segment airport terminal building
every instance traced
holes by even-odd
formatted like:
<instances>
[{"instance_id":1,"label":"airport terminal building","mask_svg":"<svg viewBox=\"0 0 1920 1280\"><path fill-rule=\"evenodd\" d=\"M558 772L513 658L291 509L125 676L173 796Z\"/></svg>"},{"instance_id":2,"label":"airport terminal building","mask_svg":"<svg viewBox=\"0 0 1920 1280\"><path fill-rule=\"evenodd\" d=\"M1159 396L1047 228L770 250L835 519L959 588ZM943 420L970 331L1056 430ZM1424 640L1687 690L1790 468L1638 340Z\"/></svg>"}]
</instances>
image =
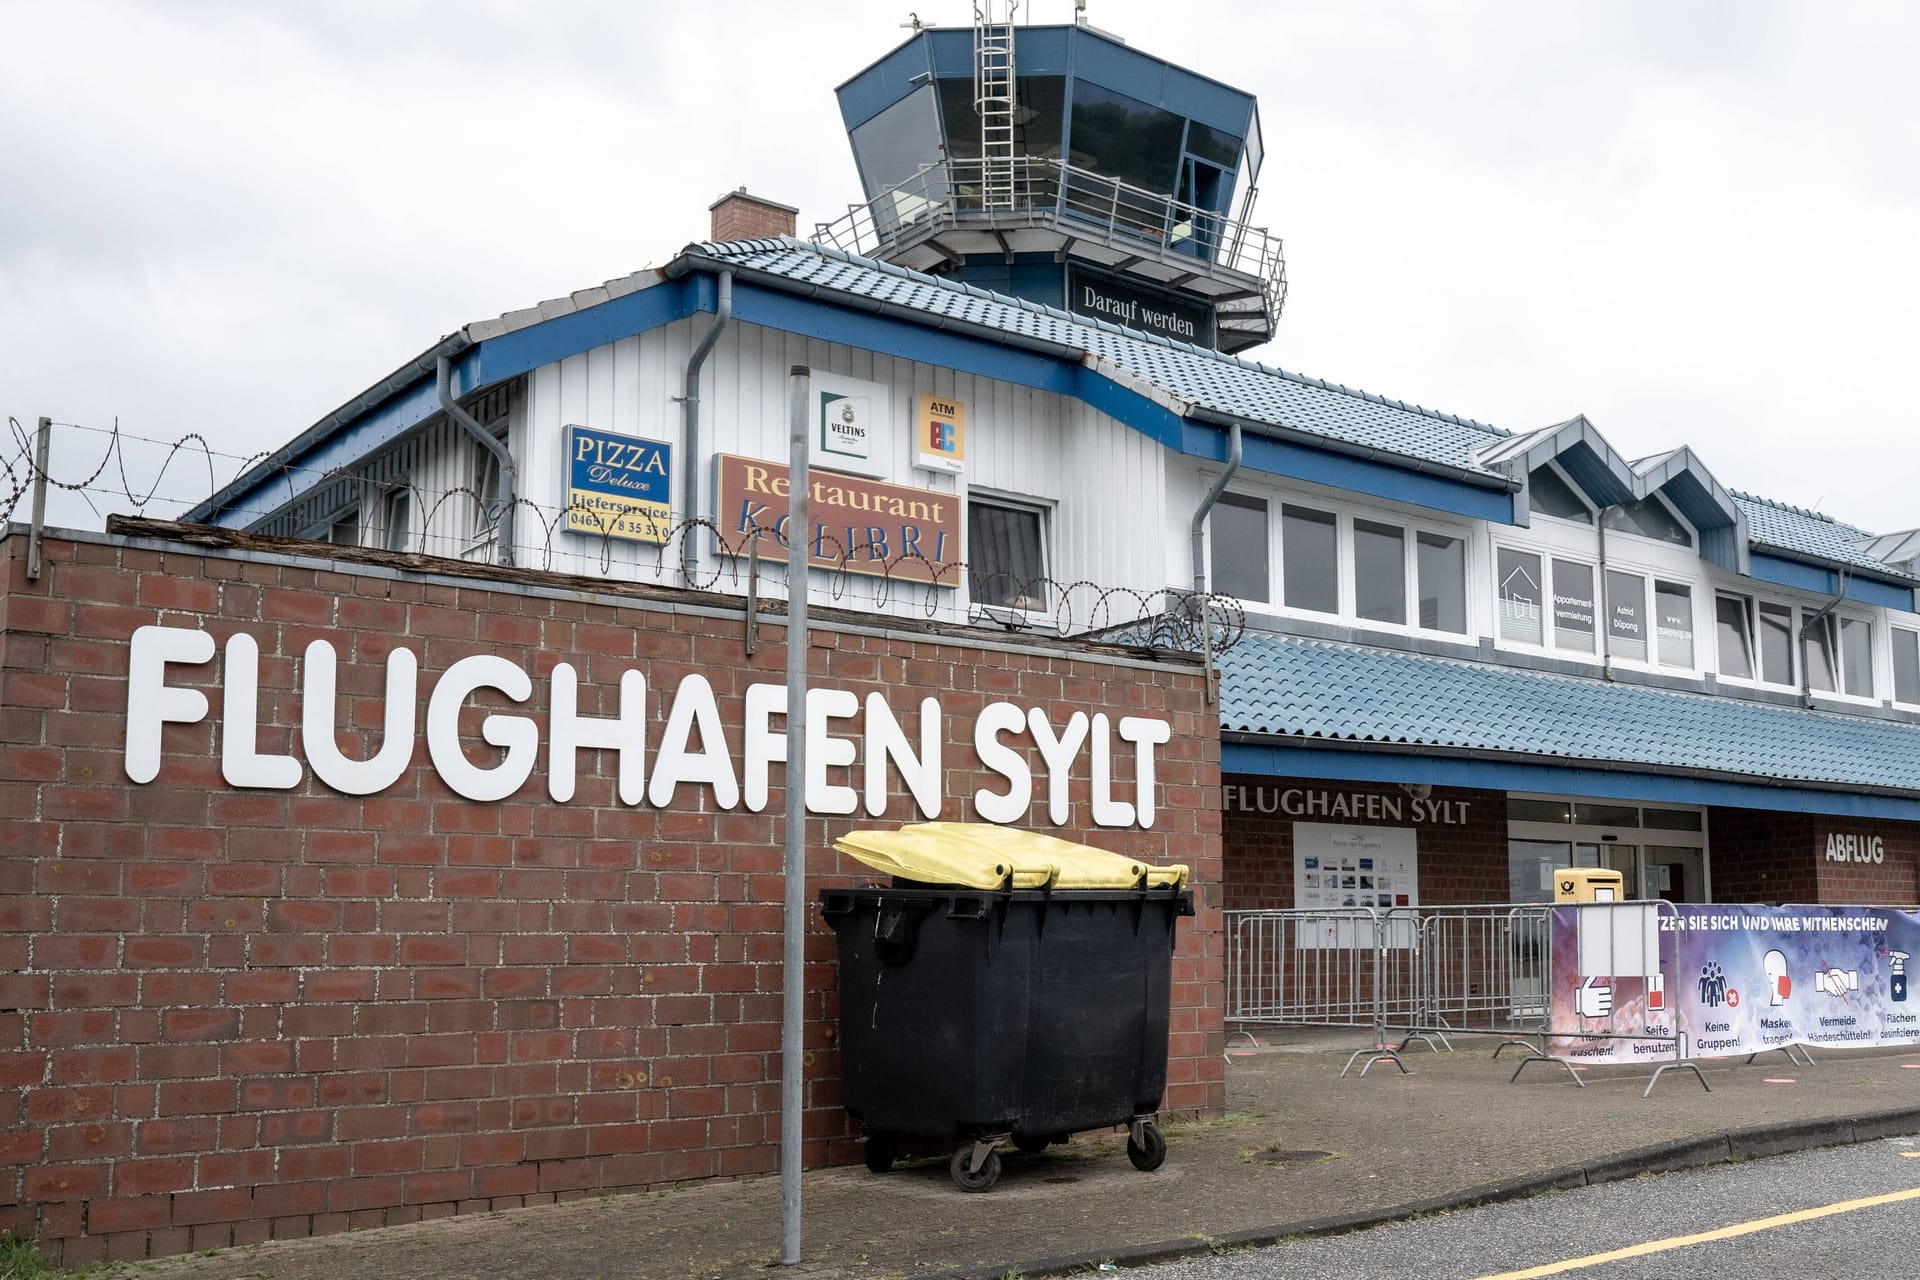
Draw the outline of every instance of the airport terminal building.
<instances>
[{"instance_id":1,"label":"airport terminal building","mask_svg":"<svg viewBox=\"0 0 1920 1280\"><path fill-rule=\"evenodd\" d=\"M1627 459L1570 402L1566 421L1491 425L1255 361L1242 353L1274 336L1287 287L1279 241L1253 224L1250 195L1265 153L1254 98L1084 26L921 30L838 89L866 202L802 239L794 209L742 190L715 201L710 235L635 273L472 324L404 359L170 527L137 523L56 543L50 579L30 581L14 555L3 615L16 757L13 1009L23 1028L6 1088L39 1117L12 1210L68 1258L162 1252L771 1167L777 1098L778 757L772 746L782 597L803 581L821 615L822 741L807 782L814 875L844 875L830 844L853 826L944 818L1023 824L1194 869L1200 909L1177 950L1171 1109L1223 1107L1223 914L1232 910L1544 901L1552 866L1614 867L1638 894L1681 902L1920 903L1920 530L1878 533L1738 490L1688 447ZM809 1160L851 1159L853 1135L834 1095L824 930L813 946ZM809 527L792 528L789 440L797 413L809 442Z\"/></svg>"},{"instance_id":2,"label":"airport terminal building","mask_svg":"<svg viewBox=\"0 0 1920 1280\"><path fill-rule=\"evenodd\" d=\"M1272 334L1286 291L1278 242L1247 220L1264 148L1254 99L1085 27L1015 28L1007 123L975 104L973 31L925 29L838 89L868 204L801 241L790 208L740 192L715 204L713 237L654 269L464 329L447 345L451 389L513 460L514 558L728 590L747 521L770 522L750 478L785 464L789 366L863 415L858 453L815 453L814 466L848 475L847 511L819 518L815 550L846 565L837 597L851 607L936 613L989 626L1098 631L1094 594L1206 591L1244 608L1245 635L1218 652L1227 908L1439 902L1537 900L1550 864L1614 866L1642 893L1682 901L1920 901L1920 532L1880 534L1732 488L1681 440L1659 456L1626 459L1588 419L1495 427L1232 355ZM192 518L290 536L331 537L468 557L499 557L499 460L434 404L430 351L303 435ZM718 535L660 545L587 531L570 478L579 440L605 438L647 453L657 472L656 519L713 521ZM1387 831L1403 870L1388 886L1307 882L1304 849L1342 827ZM887 487L956 523L865 519L860 490ZM909 599L890 584L900 575L934 581Z\"/></svg>"}]
</instances>

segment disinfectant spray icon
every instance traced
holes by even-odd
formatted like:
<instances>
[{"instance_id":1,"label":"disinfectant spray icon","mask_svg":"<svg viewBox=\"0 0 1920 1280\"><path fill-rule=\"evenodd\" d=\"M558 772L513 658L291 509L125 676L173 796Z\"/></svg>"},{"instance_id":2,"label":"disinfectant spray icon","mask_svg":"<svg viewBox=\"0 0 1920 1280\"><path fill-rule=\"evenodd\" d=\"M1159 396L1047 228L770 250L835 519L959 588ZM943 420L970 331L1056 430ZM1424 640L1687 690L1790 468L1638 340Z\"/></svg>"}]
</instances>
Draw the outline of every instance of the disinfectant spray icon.
<instances>
[{"instance_id":1,"label":"disinfectant spray icon","mask_svg":"<svg viewBox=\"0 0 1920 1280\"><path fill-rule=\"evenodd\" d=\"M1908 988L1905 964L1910 957L1908 953L1897 951L1888 951L1891 969L1890 986L1890 999L1895 1002L1906 1002L1908 993Z\"/></svg>"}]
</instances>

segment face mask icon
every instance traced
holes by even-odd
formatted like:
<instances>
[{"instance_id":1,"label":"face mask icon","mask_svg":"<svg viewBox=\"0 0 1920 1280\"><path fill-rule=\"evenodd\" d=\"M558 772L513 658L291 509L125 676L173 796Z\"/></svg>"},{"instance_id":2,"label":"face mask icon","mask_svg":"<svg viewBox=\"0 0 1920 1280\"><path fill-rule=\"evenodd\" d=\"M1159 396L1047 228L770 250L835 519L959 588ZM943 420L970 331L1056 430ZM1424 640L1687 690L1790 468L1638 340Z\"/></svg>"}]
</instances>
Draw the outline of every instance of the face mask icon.
<instances>
[{"instance_id":1,"label":"face mask icon","mask_svg":"<svg viewBox=\"0 0 1920 1280\"><path fill-rule=\"evenodd\" d=\"M1791 979L1787 972L1786 958L1781 950L1775 949L1767 952L1763 958L1763 966L1768 979L1771 1006L1781 1006L1791 994Z\"/></svg>"}]
</instances>

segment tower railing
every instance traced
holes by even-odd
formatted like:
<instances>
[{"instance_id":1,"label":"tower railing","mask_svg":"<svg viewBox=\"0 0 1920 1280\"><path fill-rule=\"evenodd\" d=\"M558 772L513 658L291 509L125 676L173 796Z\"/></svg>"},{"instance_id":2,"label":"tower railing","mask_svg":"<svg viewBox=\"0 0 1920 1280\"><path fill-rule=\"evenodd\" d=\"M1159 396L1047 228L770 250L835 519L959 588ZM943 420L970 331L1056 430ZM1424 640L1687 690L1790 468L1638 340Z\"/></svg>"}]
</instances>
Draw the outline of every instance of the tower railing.
<instances>
[{"instance_id":1,"label":"tower railing","mask_svg":"<svg viewBox=\"0 0 1920 1280\"><path fill-rule=\"evenodd\" d=\"M1262 319L1269 334L1285 303L1286 279L1281 239L1228 214L1212 211L1051 158L1018 155L1010 160L954 159L933 163L830 223L817 224L811 241L862 256L887 258L949 231L1007 232L1045 227L1125 253L1129 259L1178 267L1183 275L1208 277L1242 285L1243 290L1216 300L1221 326L1249 332ZM1002 171L1011 176L1011 196L1003 190Z\"/></svg>"}]
</instances>

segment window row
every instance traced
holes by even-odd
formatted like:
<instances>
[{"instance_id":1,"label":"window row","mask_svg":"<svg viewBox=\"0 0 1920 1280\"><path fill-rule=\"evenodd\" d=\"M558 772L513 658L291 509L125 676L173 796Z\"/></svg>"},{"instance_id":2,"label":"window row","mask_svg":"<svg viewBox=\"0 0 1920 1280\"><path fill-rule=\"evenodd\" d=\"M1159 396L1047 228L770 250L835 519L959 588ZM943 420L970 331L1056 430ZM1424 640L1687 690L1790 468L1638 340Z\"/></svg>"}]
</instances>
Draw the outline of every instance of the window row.
<instances>
[{"instance_id":1,"label":"window row","mask_svg":"<svg viewBox=\"0 0 1920 1280\"><path fill-rule=\"evenodd\" d=\"M1727 677L1798 689L1803 680L1811 691L1865 698L1876 697L1874 623L1867 619L1836 614L1828 609L1795 609L1789 605L1724 591L1716 596L1716 624L1720 655L1720 673ZM1893 700L1920 706L1920 630L1890 625Z\"/></svg>"},{"instance_id":2,"label":"window row","mask_svg":"<svg viewBox=\"0 0 1920 1280\"><path fill-rule=\"evenodd\" d=\"M1496 591L1500 640L1587 654L1596 653L1604 617L1606 653L1615 658L1688 670L1695 670L1695 635L1691 586L1632 570L1606 569L1602 583L1593 564L1503 546L1496 551ZM1596 592L1604 588L1604 601Z\"/></svg>"},{"instance_id":3,"label":"window row","mask_svg":"<svg viewBox=\"0 0 1920 1280\"><path fill-rule=\"evenodd\" d=\"M1278 526L1278 595L1286 608L1330 615L1348 613L1359 620L1461 634L1467 633L1466 542L1462 537L1357 516L1347 517L1295 503L1280 503ZM1272 508L1265 498L1223 492L1209 516L1213 590L1250 602L1273 603L1275 594ZM1343 609L1342 586L1349 592L1350 603Z\"/></svg>"}]
</instances>

